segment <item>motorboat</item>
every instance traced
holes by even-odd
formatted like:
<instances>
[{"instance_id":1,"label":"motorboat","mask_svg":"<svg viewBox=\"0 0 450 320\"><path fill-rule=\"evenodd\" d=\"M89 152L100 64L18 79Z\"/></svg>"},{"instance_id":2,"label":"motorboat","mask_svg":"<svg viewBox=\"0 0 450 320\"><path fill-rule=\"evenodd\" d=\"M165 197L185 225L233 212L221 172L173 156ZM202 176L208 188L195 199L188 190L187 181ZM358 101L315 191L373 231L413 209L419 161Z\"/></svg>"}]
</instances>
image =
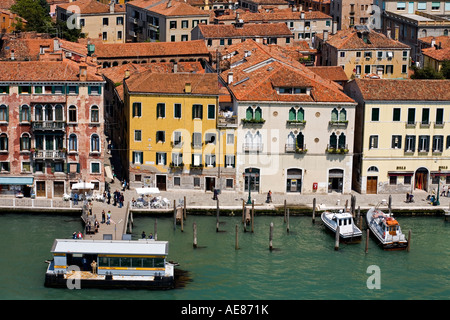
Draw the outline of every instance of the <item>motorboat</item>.
<instances>
[{"instance_id":1,"label":"motorboat","mask_svg":"<svg viewBox=\"0 0 450 320\"><path fill-rule=\"evenodd\" d=\"M361 240L362 234L361 230L355 225L352 215L348 212L344 212L342 209L338 211L326 211L321 214L321 218L323 222L328 229L334 233L336 233L338 226L339 228L339 237L343 240L349 242L357 242Z\"/></svg>"},{"instance_id":2,"label":"motorboat","mask_svg":"<svg viewBox=\"0 0 450 320\"><path fill-rule=\"evenodd\" d=\"M398 222L391 214L387 214L380 210L378 205L368 210L366 217L367 224L371 232L376 238L384 250L403 250L407 249L408 245L408 241L405 236L402 232L400 226Z\"/></svg>"}]
</instances>

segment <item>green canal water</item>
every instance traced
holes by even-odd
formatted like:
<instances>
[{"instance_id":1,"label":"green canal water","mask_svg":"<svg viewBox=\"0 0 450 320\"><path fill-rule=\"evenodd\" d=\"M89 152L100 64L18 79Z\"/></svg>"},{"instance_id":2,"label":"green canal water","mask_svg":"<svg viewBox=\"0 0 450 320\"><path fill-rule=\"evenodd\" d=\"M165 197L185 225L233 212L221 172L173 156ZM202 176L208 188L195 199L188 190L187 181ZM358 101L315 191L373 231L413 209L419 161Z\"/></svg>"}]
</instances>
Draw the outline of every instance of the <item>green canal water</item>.
<instances>
[{"instance_id":1,"label":"green canal water","mask_svg":"<svg viewBox=\"0 0 450 320\"><path fill-rule=\"evenodd\" d=\"M319 218L314 225L309 217L291 217L289 235L282 217L256 216L253 233L249 232L244 233L239 217L220 217L220 232L216 232L216 216L189 216L184 225L184 233L179 225L174 231L172 219L161 217L157 219L158 240L169 240L169 259L178 262L180 269L187 271L190 279L184 287L166 291L81 289L77 290L44 288L44 275L47 265L44 261L51 258L50 250L55 238L70 238L72 233L82 228L80 218L75 216L35 214L0 214L0 299L67 300L99 300L108 299L121 300L275 300L394 299L429 300L450 298L450 222L444 222L443 217L403 217L398 219L405 233L412 229L412 242L411 251L387 252L378 247L372 238L369 242L369 252L365 254L365 236L360 244L342 244L337 252L334 248L334 236L326 230ZM155 217L135 216L133 239L138 239L142 231L153 232ZM380 289L368 289L368 279L375 275L370 266L378 266ZM195 221L198 229L198 249L193 248L193 225ZM274 222L273 246L275 250L269 251L269 227ZM235 224L239 224L239 250L235 250Z\"/></svg>"}]
</instances>

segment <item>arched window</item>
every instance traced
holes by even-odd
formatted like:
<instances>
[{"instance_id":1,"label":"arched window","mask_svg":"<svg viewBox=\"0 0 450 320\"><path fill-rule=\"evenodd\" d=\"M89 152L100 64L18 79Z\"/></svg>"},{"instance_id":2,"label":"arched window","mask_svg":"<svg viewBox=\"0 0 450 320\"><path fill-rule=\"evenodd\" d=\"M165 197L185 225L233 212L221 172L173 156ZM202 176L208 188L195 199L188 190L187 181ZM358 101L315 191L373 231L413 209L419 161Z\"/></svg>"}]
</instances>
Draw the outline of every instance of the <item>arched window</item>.
<instances>
[{"instance_id":1,"label":"arched window","mask_svg":"<svg viewBox=\"0 0 450 320\"><path fill-rule=\"evenodd\" d=\"M337 137L335 133L333 132L330 136L329 147L332 148L337 149Z\"/></svg>"},{"instance_id":2,"label":"arched window","mask_svg":"<svg viewBox=\"0 0 450 320\"><path fill-rule=\"evenodd\" d=\"M44 117L46 121L53 121L53 109L51 105L46 105L45 108L45 112Z\"/></svg>"},{"instance_id":3,"label":"arched window","mask_svg":"<svg viewBox=\"0 0 450 320\"><path fill-rule=\"evenodd\" d=\"M0 134L0 150L3 151L7 151L8 149L8 137L5 133L1 133L3 134Z\"/></svg>"},{"instance_id":4,"label":"arched window","mask_svg":"<svg viewBox=\"0 0 450 320\"><path fill-rule=\"evenodd\" d=\"M91 122L93 122L98 123L99 121L99 110L98 106L95 105L91 107Z\"/></svg>"},{"instance_id":5,"label":"arched window","mask_svg":"<svg viewBox=\"0 0 450 320\"><path fill-rule=\"evenodd\" d=\"M39 104L34 107L34 115L35 121L43 121L43 110L42 105L39 105Z\"/></svg>"},{"instance_id":6,"label":"arched window","mask_svg":"<svg viewBox=\"0 0 450 320\"><path fill-rule=\"evenodd\" d=\"M76 106L72 105L68 107L68 121L71 122L77 122L77 110Z\"/></svg>"},{"instance_id":7,"label":"arched window","mask_svg":"<svg viewBox=\"0 0 450 320\"><path fill-rule=\"evenodd\" d=\"M98 135L97 134L93 134L91 137L91 152L100 152L100 140Z\"/></svg>"},{"instance_id":8,"label":"arched window","mask_svg":"<svg viewBox=\"0 0 450 320\"><path fill-rule=\"evenodd\" d=\"M334 108L331 113L331 121L337 121L338 119L338 110L335 108Z\"/></svg>"},{"instance_id":9,"label":"arched window","mask_svg":"<svg viewBox=\"0 0 450 320\"><path fill-rule=\"evenodd\" d=\"M260 132L258 130L255 135L253 141L254 139L254 144L258 147L262 146L262 136Z\"/></svg>"},{"instance_id":10,"label":"arched window","mask_svg":"<svg viewBox=\"0 0 450 320\"><path fill-rule=\"evenodd\" d=\"M29 122L31 121L31 117L30 108L28 105L21 105L19 109L19 122Z\"/></svg>"},{"instance_id":11,"label":"arched window","mask_svg":"<svg viewBox=\"0 0 450 320\"><path fill-rule=\"evenodd\" d=\"M339 121L344 121L348 120L346 118L346 111L343 107L339 114Z\"/></svg>"},{"instance_id":12,"label":"arched window","mask_svg":"<svg viewBox=\"0 0 450 320\"><path fill-rule=\"evenodd\" d=\"M304 119L304 110L305 109L301 108L297 111L297 120L303 121Z\"/></svg>"},{"instance_id":13,"label":"arched window","mask_svg":"<svg viewBox=\"0 0 450 320\"><path fill-rule=\"evenodd\" d=\"M448 29L445 29L443 33L444 36L448 36L449 34Z\"/></svg>"},{"instance_id":14,"label":"arched window","mask_svg":"<svg viewBox=\"0 0 450 320\"><path fill-rule=\"evenodd\" d=\"M296 113L295 108L292 107L289 111L289 120L295 120L296 118Z\"/></svg>"},{"instance_id":15,"label":"arched window","mask_svg":"<svg viewBox=\"0 0 450 320\"><path fill-rule=\"evenodd\" d=\"M253 119L253 109L252 107L248 107L246 111L246 119L249 120Z\"/></svg>"},{"instance_id":16,"label":"arched window","mask_svg":"<svg viewBox=\"0 0 450 320\"><path fill-rule=\"evenodd\" d=\"M287 143L286 143L289 148L294 148L295 146L295 135L291 132L290 132L287 138Z\"/></svg>"},{"instance_id":17,"label":"arched window","mask_svg":"<svg viewBox=\"0 0 450 320\"><path fill-rule=\"evenodd\" d=\"M304 136L302 132L301 132L297 135L296 144L296 148L301 149L303 150L304 148Z\"/></svg>"},{"instance_id":18,"label":"arched window","mask_svg":"<svg viewBox=\"0 0 450 320\"><path fill-rule=\"evenodd\" d=\"M74 134L70 134L69 139L69 152L76 152L77 150L77 136Z\"/></svg>"},{"instance_id":19,"label":"arched window","mask_svg":"<svg viewBox=\"0 0 450 320\"><path fill-rule=\"evenodd\" d=\"M55 106L55 120L57 121L61 121L65 120L63 118L63 106L58 104L58 105Z\"/></svg>"},{"instance_id":20,"label":"arched window","mask_svg":"<svg viewBox=\"0 0 450 320\"><path fill-rule=\"evenodd\" d=\"M20 150L23 151L29 151L31 147L31 142L30 135L27 133L23 133L20 139Z\"/></svg>"},{"instance_id":21,"label":"arched window","mask_svg":"<svg viewBox=\"0 0 450 320\"><path fill-rule=\"evenodd\" d=\"M338 148L342 149L346 148L346 137L344 133L341 133L338 140Z\"/></svg>"},{"instance_id":22,"label":"arched window","mask_svg":"<svg viewBox=\"0 0 450 320\"><path fill-rule=\"evenodd\" d=\"M376 166L372 166L368 168L367 171L368 172L379 172L379 170Z\"/></svg>"},{"instance_id":23,"label":"arched window","mask_svg":"<svg viewBox=\"0 0 450 320\"><path fill-rule=\"evenodd\" d=\"M262 111L260 107L257 107L255 110L255 120L261 120L262 118Z\"/></svg>"},{"instance_id":24,"label":"arched window","mask_svg":"<svg viewBox=\"0 0 450 320\"><path fill-rule=\"evenodd\" d=\"M8 111L8 107L5 105L0 105L0 121L9 121Z\"/></svg>"}]
</instances>

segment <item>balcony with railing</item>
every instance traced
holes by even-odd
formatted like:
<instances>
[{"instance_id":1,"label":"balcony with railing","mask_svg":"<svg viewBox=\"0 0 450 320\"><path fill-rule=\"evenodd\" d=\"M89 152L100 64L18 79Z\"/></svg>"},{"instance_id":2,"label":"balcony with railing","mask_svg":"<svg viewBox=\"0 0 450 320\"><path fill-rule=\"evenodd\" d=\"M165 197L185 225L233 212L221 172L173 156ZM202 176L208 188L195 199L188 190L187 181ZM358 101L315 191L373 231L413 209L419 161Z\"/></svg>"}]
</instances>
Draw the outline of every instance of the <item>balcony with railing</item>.
<instances>
[{"instance_id":1,"label":"balcony with railing","mask_svg":"<svg viewBox=\"0 0 450 320\"><path fill-rule=\"evenodd\" d=\"M63 150L36 150L31 152L32 155L35 160L51 160L49 159L56 160L62 160L66 158L66 152Z\"/></svg>"},{"instance_id":2,"label":"balcony with railing","mask_svg":"<svg viewBox=\"0 0 450 320\"><path fill-rule=\"evenodd\" d=\"M300 146L297 144L287 143L289 144L285 144L285 153L294 153L303 154L307 152L306 145L307 144L300 145Z\"/></svg>"},{"instance_id":3,"label":"balcony with railing","mask_svg":"<svg viewBox=\"0 0 450 320\"><path fill-rule=\"evenodd\" d=\"M328 148L324 151L328 154L347 154L349 151L348 146L347 144L343 145L332 145L328 144L327 147Z\"/></svg>"},{"instance_id":4,"label":"balcony with railing","mask_svg":"<svg viewBox=\"0 0 450 320\"><path fill-rule=\"evenodd\" d=\"M64 121L33 121L32 124L32 129L35 130L44 130L42 131L48 130L52 131L59 130L65 130L66 124Z\"/></svg>"},{"instance_id":5,"label":"balcony with railing","mask_svg":"<svg viewBox=\"0 0 450 320\"><path fill-rule=\"evenodd\" d=\"M227 127L234 128L238 126L237 116L235 115L228 116L226 115L220 115L219 113L218 117L218 121L217 123L218 127L225 128Z\"/></svg>"},{"instance_id":6,"label":"balcony with railing","mask_svg":"<svg viewBox=\"0 0 450 320\"><path fill-rule=\"evenodd\" d=\"M243 146L243 151L246 152L262 152L263 150L263 143L244 143Z\"/></svg>"}]
</instances>

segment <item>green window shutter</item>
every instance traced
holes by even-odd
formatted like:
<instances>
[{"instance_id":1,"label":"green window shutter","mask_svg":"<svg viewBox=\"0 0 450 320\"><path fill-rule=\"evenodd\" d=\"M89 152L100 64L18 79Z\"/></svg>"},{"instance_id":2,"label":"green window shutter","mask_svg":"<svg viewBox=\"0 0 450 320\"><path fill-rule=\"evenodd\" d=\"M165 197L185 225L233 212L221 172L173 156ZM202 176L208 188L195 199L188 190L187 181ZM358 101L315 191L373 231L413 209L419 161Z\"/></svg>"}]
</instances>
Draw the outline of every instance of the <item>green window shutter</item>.
<instances>
[{"instance_id":1,"label":"green window shutter","mask_svg":"<svg viewBox=\"0 0 450 320\"><path fill-rule=\"evenodd\" d=\"M246 119L249 120L253 119L253 109L252 107L248 107L246 111Z\"/></svg>"},{"instance_id":2,"label":"green window shutter","mask_svg":"<svg viewBox=\"0 0 450 320\"><path fill-rule=\"evenodd\" d=\"M135 153L133 150L132 155L132 161L131 161L133 165L135 162Z\"/></svg>"},{"instance_id":3,"label":"green window shutter","mask_svg":"<svg viewBox=\"0 0 450 320\"><path fill-rule=\"evenodd\" d=\"M346 110L344 109L342 109L339 114L339 121L346 121Z\"/></svg>"},{"instance_id":4,"label":"green window shutter","mask_svg":"<svg viewBox=\"0 0 450 320\"><path fill-rule=\"evenodd\" d=\"M9 122L9 104L6 108L6 121Z\"/></svg>"},{"instance_id":5,"label":"green window shutter","mask_svg":"<svg viewBox=\"0 0 450 320\"><path fill-rule=\"evenodd\" d=\"M101 96L102 92L102 86L98 86L98 92Z\"/></svg>"},{"instance_id":6,"label":"green window shutter","mask_svg":"<svg viewBox=\"0 0 450 320\"><path fill-rule=\"evenodd\" d=\"M215 119L215 105L208 105L208 119Z\"/></svg>"},{"instance_id":7,"label":"green window shutter","mask_svg":"<svg viewBox=\"0 0 450 320\"><path fill-rule=\"evenodd\" d=\"M337 121L338 119L338 112L336 108L334 108L331 113L331 121Z\"/></svg>"},{"instance_id":8,"label":"green window shutter","mask_svg":"<svg viewBox=\"0 0 450 320\"><path fill-rule=\"evenodd\" d=\"M296 113L294 108L291 108L289 111L289 120L295 120L296 116L295 112Z\"/></svg>"},{"instance_id":9,"label":"green window shutter","mask_svg":"<svg viewBox=\"0 0 450 320\"><path fill-rule=\"evenodd\" d=\"M67 163L64 163L64 169L63 167L64 173L68 173L68 167Z\"/></svg>"},{"instance_id":10,"label":"green window shutter","mask_svg":"<svg viewBox=\"0 0 450 320\"><path fill-rule=\"evenodd\" d=\"M262 111L260 107L257 107L255 111L255 120L261 120L262 118Z\"/></svg>"},{"instance_id":11,"label":"green window shutter","mask_svg":"<svg viewBox=\"0 0 450 320\"><path fill-rule=\"evenodd\" d=\"M304 109L302 108L300 108L297 113L297 120L299 120L303 121L304 119Z\"/></svg>"},{"instance_id":12,"label":"green window shutter","mask_svg":"<svg viewBox=\"0 0 450 320\"><path fill-rule=\"evenodd\" d=\"M88 86L88 94L91 95L91 86Z\"/></svg>"},{"instance_id":13,"label":"green window shutter","mask_svg":"<svg viewBox=\"0 0 450 320\"><path fill-rule=\"evenodd\" d=\"M22 106L19 106L19 122L22 122Z\"/></svg>"},{"instance_id":14,"label":"green window shutter","mask_svg":"<svg viewBox=\"0 0 450 320\"><path fill-rule=\"evenodd\" d=\"M80 173L80 163L77 163L77 173Z\"/></svg>"},{"instance_id":15,"label":"green window shutter","mask_svg":"<svg viewBox=\"0 0 450 320\"><path fill-rule=\"evenodd\" d=\"M336 148L337 146L337 138L335 133L334 132L331 136L330 134L330 147L332 148Z\"/></svg>"}]
</instances>

